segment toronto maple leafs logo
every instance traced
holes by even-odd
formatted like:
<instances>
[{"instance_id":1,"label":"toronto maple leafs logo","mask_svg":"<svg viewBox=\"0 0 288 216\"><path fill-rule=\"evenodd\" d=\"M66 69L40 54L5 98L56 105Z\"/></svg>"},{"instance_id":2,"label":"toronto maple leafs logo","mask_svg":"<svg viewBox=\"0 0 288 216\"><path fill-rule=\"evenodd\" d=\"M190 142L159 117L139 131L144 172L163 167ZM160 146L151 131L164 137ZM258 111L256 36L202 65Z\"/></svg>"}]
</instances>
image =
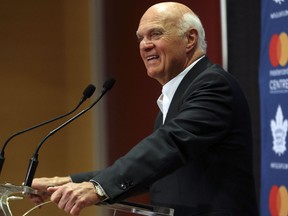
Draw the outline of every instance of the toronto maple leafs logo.
<instances>
[{"instance_id":1,"label":"toronto maple leafs logo","mask_svg":"<svg viewBox=\"0 0 288 216\"><path fill-rule=\"evenodd\" d=\"M273 0L274 2L281 5L281 4L285 2L285 0Z\"/></svg>"},{"instance_id":2,"label":"toronto maple leafs logo","mask_svg":"<svg viewBox=\"0 0 288 216\"><path fill-rule=\"evenodd\" d=\"M272 119L270 125L272 133L273 139L273 151L279 156L281 156L286 150L286 138L288 126L288 122L286 118L284 121L284 118L282 110L280 105L279 104L276 113L275 119L276 120Z\"/></svg>"}]
</instances>

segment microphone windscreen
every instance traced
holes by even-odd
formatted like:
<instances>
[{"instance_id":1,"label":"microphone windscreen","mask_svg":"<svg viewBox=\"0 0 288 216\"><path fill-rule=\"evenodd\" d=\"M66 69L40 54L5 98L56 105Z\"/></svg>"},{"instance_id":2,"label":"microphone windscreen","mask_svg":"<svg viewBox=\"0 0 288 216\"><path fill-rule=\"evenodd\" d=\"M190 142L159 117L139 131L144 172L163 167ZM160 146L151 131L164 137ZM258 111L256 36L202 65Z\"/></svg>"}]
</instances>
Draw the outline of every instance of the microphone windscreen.
<instances>
[{"instance_id":1,"label":"microphone windscreen","mask_svg":"<svg viewBox=\"0 0 288 216\"><path fill-rule=\"evenodd\" d=\"M91 85L88 85L85 89L83 93L83 96L86 98L90 98L93 94L96 88L94 85L90 84Z\"/></svg>"},{"instance_id":2,"label":"microphone windscreen","mask_svg":"<svg viewBox=\"0 0 288 216\"><path fill-rule=\"evenodd\" d=\"M108 91L111 90L115 82L115 79L113 78L111 78L107 80L103 85L103 89L104 91Z\"/></svg>"}]
</instances>

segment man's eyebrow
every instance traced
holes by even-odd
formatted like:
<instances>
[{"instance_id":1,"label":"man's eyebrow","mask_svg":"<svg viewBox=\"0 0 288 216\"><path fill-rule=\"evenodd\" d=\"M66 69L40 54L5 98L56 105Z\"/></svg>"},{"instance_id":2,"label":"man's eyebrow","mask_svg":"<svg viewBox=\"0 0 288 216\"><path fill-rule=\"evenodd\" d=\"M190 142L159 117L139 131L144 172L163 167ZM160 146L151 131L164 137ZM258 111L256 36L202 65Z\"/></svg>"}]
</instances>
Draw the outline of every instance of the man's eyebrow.
<instances>
[{"instance_id":1,"label":"man's eyebrow","mask_svg":"<svg viewBox=\"0 0 288 216\"><path fill-rule=\"evenodd\" d=\"M149 34L150 33L154 31L163 31L165 30L161 27L155 27L151 28L145 31L146 32ZM140 33L137 29L136 34L136 36L140 36L144 34L142 33Z\"/></svg>"},{"instance_id":2,"label":"man's eyebrow","mask_svg":"<svg viewBox=\"0 0 288 216\"><path fill-rule=\"evenodd\" d=\"M162 27L155 27L153 28L152 29L151 27L150 32L155 31L164 31L164 28Z\"/></svg>"}]
</instances>

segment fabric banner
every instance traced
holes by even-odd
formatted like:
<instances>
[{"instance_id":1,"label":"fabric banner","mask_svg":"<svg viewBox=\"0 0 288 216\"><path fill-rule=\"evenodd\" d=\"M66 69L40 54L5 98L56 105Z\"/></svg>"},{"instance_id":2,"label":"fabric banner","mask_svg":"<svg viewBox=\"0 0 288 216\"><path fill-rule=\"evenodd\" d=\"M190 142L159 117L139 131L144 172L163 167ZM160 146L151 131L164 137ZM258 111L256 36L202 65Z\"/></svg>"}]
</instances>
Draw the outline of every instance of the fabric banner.
<instances>
[{"instance_id":1,"label":"fabric banner","mask_svg":"<svg viewBox=\"0 0 288 216\"><path fill-rule=\"evenodd\" d=\"M260 212L261 216L284 216L288 215L288 160L287 141L288 119L288 35L288 0L262 0L261 23L261 51L260 56L259 79L260 98L261 120L261 184L260 207Z\"/></svg>"}]
</instances>

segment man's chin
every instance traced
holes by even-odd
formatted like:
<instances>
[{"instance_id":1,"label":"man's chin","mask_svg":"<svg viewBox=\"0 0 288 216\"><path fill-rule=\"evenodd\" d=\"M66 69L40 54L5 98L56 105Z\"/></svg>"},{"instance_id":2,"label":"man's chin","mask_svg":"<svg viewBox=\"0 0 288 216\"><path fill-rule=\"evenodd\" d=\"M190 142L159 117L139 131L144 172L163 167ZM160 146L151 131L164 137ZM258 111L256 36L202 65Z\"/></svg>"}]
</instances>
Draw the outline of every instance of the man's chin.
<instances>
[{"instance_id":1,"label":"man's chin","mask_svg":"<svg viewBox=\"0 0 288 216\"><path fill-rule=\"evenodd\" d=\"M157 74L155 71L151 72L153 71L148 71L147 69L147 75L151 78L157 80L162 86L162 83L161 76L159 76L159 71Z\"/></svg>"},{"instance_id":2,"label":"man's chin","mask_svg":"<svg viewBox=\"0 0 288 216\"><path fill-rule=\"evenodd\" d=\"M158 74L154 72L156 71L147 70L147 75L151 78L156 79L157 78L156 74Z\"/></svg>"}]
</instances>

